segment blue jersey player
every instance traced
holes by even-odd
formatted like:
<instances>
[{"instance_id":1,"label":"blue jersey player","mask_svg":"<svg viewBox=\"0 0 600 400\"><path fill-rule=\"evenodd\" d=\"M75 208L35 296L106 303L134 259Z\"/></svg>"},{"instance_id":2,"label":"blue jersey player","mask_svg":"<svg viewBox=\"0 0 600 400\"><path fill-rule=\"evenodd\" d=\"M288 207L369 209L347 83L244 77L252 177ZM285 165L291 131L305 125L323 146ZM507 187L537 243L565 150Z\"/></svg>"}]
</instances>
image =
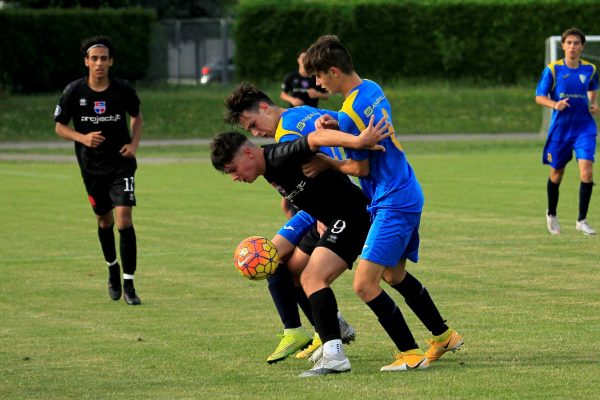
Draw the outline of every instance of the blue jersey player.
<instances>
[{"instance_id":1,"label":"blue jersey player","mask_svg":"<svg viewBox=\"0 0 600 400\"><path fill-rule=\"evenodd\" d=\"M284 333L278 346L272 354L268 356L267 361L273 363L282 360L295 353L297 358L307 358L322 345L317 332L312 338L301 325L297 304L301 307L308 320L314 325L311 306L297 278L308 263L311 255L320 238L315 218L303 211L296 212L283 197L282 204L283 211L289 219L272 240L279 249L290 244L297 246L285 262L286 268L278 268L275 274L268 279L268 287L284 327ZM302 106L286 109L276 106L268 96L251 84L241 83L225 100L227 111L224 121L240 126L257 137L273 138L278 142L293 141L310 133L315 130L315 121L326 112L336 118L338 113L306 106ZM354 339L355 332L338 311L338 318L343 342L347 343ZM319 150L331 158L342 159L341 148L332 147L324 147ZM292 275L296 278L294 283Z\"/></svg>"},{"instance_id":2,"label":"blue jersey player","mask_svg":"<svg viewBox=\"0 0 600 400\"><path fill-rule=\"evenodd\" d=\"M562 180L566 165L572 158L573 150L578 162L580 176L579 213L575 229L586 235L594 235L595 231L587 222L586 218L591 197L593 184L593 167L596 144L597 129L592 114L597 114L600 110L597 104L598 76L596 66L581 59L586 37L579 28L571 28L564 32L561 37L565 58L549 64L544 70L536 89L536 103L545 107L552 108L552 118L543 153L543 163L550 165L550 175L547 184L548 208L546 215L548 231L554 235L560 234L560 227L557 217L557 207L559 195L559 186Z\"/></svg>"},{"instance_id":3,"label":"blue jersey player","mask_svg":"<svg viewBox=\"0 0 600 400\"><path fill-rule=\"evenodd\" d=\"M400 371L425 368L438 359L446 352L457 350L463 343L462 337L446 325L425 287L413 276L405 270L406 258L416 263L418 259L420 217L424 200L420 186L400 144L393 131L390 106L381 88L374 82L361 79L354 69L351 56L335 35L328 35L320 38L308 49L305 59L305 66L309 72L315 74L318 83L332 93L340 93L346 98L335 122L332 116L321 117L319 125L323 127L337 127L344 133L319 130L309 136L309 144L314 145L344 145L344 136L357 135L373 120L387 119L390 136L379 143L385 148L385 152L366 150L347 150L348 159L342 161L328 160L321 157L320 163L359 177L362 188L371 200L369 208L372 223L355 275L354 288L358 295L372 310L400 352L393 363L382 367L381 371ZM419 348L397 305L379 285L382 279L399 292L409 306L434 336L430 341L431 347L424 354ZM312 166L304 169L310 176L318 172L320 168Z\"/></svg>"}]
</instances>

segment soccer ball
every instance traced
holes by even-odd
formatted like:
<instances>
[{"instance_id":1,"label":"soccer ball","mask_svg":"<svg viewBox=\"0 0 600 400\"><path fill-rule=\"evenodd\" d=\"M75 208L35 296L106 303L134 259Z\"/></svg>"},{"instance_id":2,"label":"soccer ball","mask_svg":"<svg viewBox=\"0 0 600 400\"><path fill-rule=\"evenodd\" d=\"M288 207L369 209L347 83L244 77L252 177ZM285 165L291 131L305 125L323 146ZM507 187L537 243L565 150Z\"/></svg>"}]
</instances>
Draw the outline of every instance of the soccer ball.
<instances>
[{"instance_id":1,"label":"soccer ball","mask_svg":"<svg viewBox=\"0 0 600 400\"><path fill-rule=\"evenodd\" d=\"M251 280L261 280L266 278L273 274L277 268L279 259L277 250L271 241L261 236L252 236L241 241L234 252L234 266L243 276Z\"/></svg>"}]
</instances>

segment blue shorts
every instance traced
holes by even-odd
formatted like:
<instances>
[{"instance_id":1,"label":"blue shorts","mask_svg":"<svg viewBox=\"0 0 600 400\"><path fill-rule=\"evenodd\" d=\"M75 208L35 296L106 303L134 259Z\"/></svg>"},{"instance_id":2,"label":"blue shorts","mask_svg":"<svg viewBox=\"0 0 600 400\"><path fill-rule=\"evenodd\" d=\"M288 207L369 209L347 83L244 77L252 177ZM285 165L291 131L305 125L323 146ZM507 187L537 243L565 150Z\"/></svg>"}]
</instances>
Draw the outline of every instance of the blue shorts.
<instances>
[{"instance_id":1,"label":"blue shorts","mask_svg":"<svg viewBox=\"0 0 600 400\"><path fill-rule=\"evenodd\" d=\"M419 235L419 229L421 212L406 212L390 209L378 209L372 218L372 224L370 229L360 258L388 267L395 267L403 259L408 259L414 263L418 262L418 251L420 242Z\"/></svg>"},{"instance_id":2,"label":"blue shorts","mask_svg":"<svg viewBox=\"0 0 600 400\"><path fill-rule=\"evenodd\" d=\"M579 136L576 140L567 142L547 141L543 153L543 163L551 166L555 169L563 169L572 158L573 151L575 151L575 155L577 159L589 160L593 162L595 161L596 142L596 136L592 135Z\"/></svg>"}]
</instances>

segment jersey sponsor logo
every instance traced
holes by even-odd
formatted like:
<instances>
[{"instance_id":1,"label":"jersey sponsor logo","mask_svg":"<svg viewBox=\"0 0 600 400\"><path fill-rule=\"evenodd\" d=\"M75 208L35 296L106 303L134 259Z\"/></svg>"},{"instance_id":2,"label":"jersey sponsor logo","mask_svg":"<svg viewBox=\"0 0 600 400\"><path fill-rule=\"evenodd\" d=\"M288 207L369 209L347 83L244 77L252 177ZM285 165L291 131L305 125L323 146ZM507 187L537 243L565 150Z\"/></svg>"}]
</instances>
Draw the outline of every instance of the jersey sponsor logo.
<instances>
[{"instance_id":1,"label":"jersey sponsor logo","mask_svg":"<svg viewBox=\"0 0 600 400\"><path fill-rule=\"evenodd\" d=\"M385 100L385 96L379 96L374 102L372 105L367 106L363 112L366 117L370 117L374 112L374 110L378 107L381 102Z\"/></svg>"},{"instance_id":2,"label":"jersey sponsor logo","mask_svg":"<svg viewBox=\"0 0 600 400\"><path fill-rule=\"evenodd\" d=\"M287 199L291 201L293 201L293 198L303 191L305 187L307 182L305 181L301 181L296 187L296 189L294 190L286 196L284 197Z\"/></svg>"},{"instance_id":3,"label":"jersey sponsor logo","mask_svg":"<svg viewBox=\"0 0 600 400\"><path fill-rule=\"evenodd\" d=\"M117 114L116 115L100 116L81 116L81 122L90 122L94 124L97 124L103 122L116 122L120 120L121 120L121 115Z\"/></svg>"},{"instance_id":4,"label":"jersey sponsor logo","mask_svg":"<svg viewBox=\"0 0 600 400\"><path fill-rule=\"evenodd\" d=\"M96 114L104 114L106 110L106 102L104 101L95 101L94 104L94 112L96 112Z\"/></svg>"},{"instance_id":5,"label":"jersey sponsor logo","mask_svg":"<svg viewBox=\"0 0 600 400\"><path fill-rule=\"evenodd\" d=\"M306 125L306 122L316 116L320 116L321 114L317 112L312 112L306 116L301 120L300 120L296 126L296 127L298 131L302 131Z\"/></svg>"},{"instance_id":6,"label":"jersey sponsor logo","mask_svg":"<svg viewBox=\"0 0 600 400\"><path fill-rule=\"evenodd\" d=\"M85 98L81 98L79 101L79 105L82 106L87 106L87 100Z\"/></svg>"},{"instance_id":7,"label":"jersey sponsor logo","mask_svg":"<svg viewBox=\"0 0 600 400\"><path fill-rule=\"evenodd\" d=\"M586 79L586 75L583 74L579 74L579 76L581 83L585 83Z\"/></svg>"},{"instance_id":8,"label":"jersey sponsor logo","mask_svg":"<svg viewBox=\"0 0 600 400\"><path fill-rule=\"evenodd\" d=\"M54 117L56 117L61 114L62 110L60 106L58 105L57 105L54 112Z\"/></svg>"}]
</instances>

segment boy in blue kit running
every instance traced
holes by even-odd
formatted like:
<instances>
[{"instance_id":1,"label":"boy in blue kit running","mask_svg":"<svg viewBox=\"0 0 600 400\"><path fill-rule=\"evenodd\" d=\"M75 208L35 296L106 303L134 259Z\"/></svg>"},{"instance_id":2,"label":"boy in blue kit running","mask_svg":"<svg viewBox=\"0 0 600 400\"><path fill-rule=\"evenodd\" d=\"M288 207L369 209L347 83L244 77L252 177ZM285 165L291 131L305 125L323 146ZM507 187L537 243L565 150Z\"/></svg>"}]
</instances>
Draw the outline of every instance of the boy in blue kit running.
<instances>
[{"instance_id":1,"label":"boy in blue kit running","mask_svg":"<svg viewBox=\"0 0 600 400\"><path fill-rule=\"evenodd\" d=\"M268 278L268 287L284 327L282 338L274 352L267 357L267 362L272 363L280 361L297 352L296 358L307 358L321 346L321 340L317 332L312 338L301 324L297 304L300 306L310 323L314 326L310 303L299 282L294 283L290 270L297 277L307 264L314 249L320 239L316 220L304 211L296 212L287 200L282 198L282 208L289 220L273 239L275 244L280 244L282 239L297 247L285 262L286 268L278 268L273 276ZM225 100L227 110L224 120L230 124L240 126L256 137L274 138L278 142L293 141L314 131L315 121L326 112L337 118L337 112L322 110L307 106L302 106L286 109L276 106L268 96L251 84L241 83ZM342 315L338 311L338 319L343 343L348 343L355 338L355 329L345 321ZM329 147L320 149L325 154L330 157L342 159L340 148Z\"/></svg>"},{"instance_id":2,"label":"boy in blue kit running","mask_svg":"<svg viewBox=\"0 0 600 400\"><path fill-rule=\"evenodd\" d=\"M595 231L587 222L586 218L593 188L593 167L596 144L597 129L592 114L597 114L600 110L597 103L598 77L596 66L581 59L586 36L577 28L570 28L561 35L562 47L565 53L565 58L549 64L544 70L536 89L536 104L553 109L552 118L543 153L543 163L550 165L550 174L547 186L548 208L546 213L547 227L550 233L554 235L560 234L560 227L557 217L557 207L559 195L559 186L562 180L566 165L571 159L574 150L579 166L580 179L579 204L579 214L576 224L576 230L586 235L594 235Z\"/></svg>"},{"instance_id":3,"label":"boy in blue kit running","mask_svg":"<svg viewBox=\"0 0 600 400\"><path fill-rule=\"evenodd\" d=\"M317 83L332 93L341 93L345 99L336 121L333 116L322 116L317 127L332 128L337 127L341 132L319 130L308 136L310 146L344 145L347 133L358 136L374 117L377 122L384 117L392 134L381 142L386 152L346 149L348 159L340 161L323 157L303 170L310 176L315 176L325 167L337 169L347 174L358 176L363 189L371 201L369 207L372 223L355 275L354 288L357 294L371 309L400 352L392 364L382 367L380 371L398 371L427 368L431 362L438 360L445 352L457 350L463 343L462 337L446 325L425 287L413 276L405 270L407 259L417 263L418 258L420 217L424 200L420 186L393 130L390 106L381 88L374 82L361 79L355 71L350 54L336 36L328 35L320 38L308 49L305 59L305 66L308 72L316 75ZM431 346L425 354L420 350L396 303L379 287L382 279L399 292L413 311L434 336L429 342Z\"/></svg>"}]
</instances>

